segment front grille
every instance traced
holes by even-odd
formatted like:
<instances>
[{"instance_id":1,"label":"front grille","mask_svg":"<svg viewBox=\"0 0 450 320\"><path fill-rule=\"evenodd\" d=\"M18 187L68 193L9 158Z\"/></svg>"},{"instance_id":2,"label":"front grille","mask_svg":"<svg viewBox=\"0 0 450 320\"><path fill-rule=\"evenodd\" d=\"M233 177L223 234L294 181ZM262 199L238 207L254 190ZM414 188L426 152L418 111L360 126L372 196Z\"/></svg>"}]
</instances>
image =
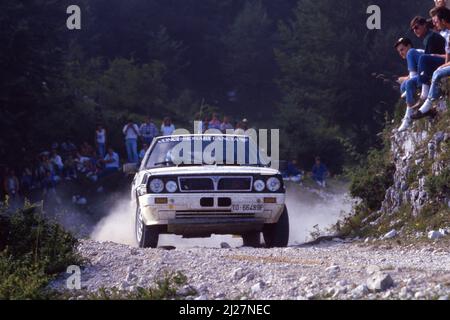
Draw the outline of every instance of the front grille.
<instances>
[{"instance_id":1,"label":"front grille","mask_svg":"<svg viewBox=\"0 0 450 320\"><path fill-rule=\"evenodd\" d=\"M251 191L252 182L252 178L248 177L221 177L218 183L218 190L221 191Z\"/></svg>"},{"instance_id":2,"label":"front grille","mask_svg":"<svg viewBox=\"0 0 450 320\"><path fill-rule=\"evenodd\" d=\"M179 179L180 183L180 190L186 192L207 191L213 191L215 190L213 180L210 178L200 178L193 177L189 178L181 178Z\"/></svg>"},{"instance_id":3,"label":"front grille","mask_svg":"<svg viewBox=\"0 0 450 320\"><path fill-rule=\"evenodd\" d=\"M226 192L243 191L248 192L252 191L252 187L253 177L249 176L236 177L226 176L222 176L198 177L195 176L191 177L180 177L179 180L180 192Z\"/></svg>"}]
</instances>

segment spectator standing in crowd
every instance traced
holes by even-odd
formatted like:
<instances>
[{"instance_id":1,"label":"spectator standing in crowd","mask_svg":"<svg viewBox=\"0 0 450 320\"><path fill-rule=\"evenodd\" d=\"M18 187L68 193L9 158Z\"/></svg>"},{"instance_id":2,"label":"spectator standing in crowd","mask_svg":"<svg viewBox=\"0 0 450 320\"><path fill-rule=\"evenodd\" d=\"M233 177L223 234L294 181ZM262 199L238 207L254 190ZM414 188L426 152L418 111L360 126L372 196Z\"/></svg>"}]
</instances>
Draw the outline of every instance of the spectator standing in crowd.
<instances>
[{"instance_id":1,"label":"spectator standing in crowd","mask_svg":"<svg viewBox=\"0 0 450 320\"><path fill-rule=\"evenodd\" d=\"M22 173L20 184L21 184L21 189L22 194L26 197L28 197L30 191L33 187L33 178L32 169L31 171L30 167L25 167Z\"/></svg>"},{"instance_id":2,"label":"spectator standing in crowd","mask_svg":"<svg viewBox=\"0 0 450 320\"><path fill-rule=\"evenodd\" d=\"M123 129L123 133L125 136L125 141L128 160L131 163L138 163L137 141L139 136L139 129L137 125L130 120L129 120L127 124L125 125Z\"/></svg>"},{"instance_id":3,"label":"spectator standing in crowd","mask_svg":"<svg viewBox=\"0 0 450 320\"><path fill-rule=\"evenodd\" d=\"M210 121L208 116L205 116L202 122L202 133L204 133L209 129L209 125Z\"/></svg>"},{"instance_id":4,"label":"spectator standing in crowd","mask_svg":"<svg viewBox=\"0 0 450 320\"><path fill-rule=\"evenodd\" d=\"M312 168L312 177L314 181L316 181L317 184L323 188L327 187L326 186L326 178L328 175L328 170L324 164L321 161L320 157L316 157L314 166Z\"/></svg>"},{"instance_id":5,"label":"spectator standing in crowd","mask_svg":"<svg viewBox=\"0 0 450 320\"><path fill-rule=\"evenodd\" d=\"M157 128L155 124L152 121L151 117L149 115L141 126L140 129L140 133L143 140L147 145L150 145L155 137L157 137L159 133Z\"/></svg>"},{"instance_id":6,"label":"spectator standing in crowd","mask_svg":"<svg viewBox=\"0 0 450 320\"><path fill-rule=\"evenodd\" d=\"M112 173L117 172L119 171L120 163L119 155L116 153L112 147L109 147L107 153L105 157L100 163L104 164L104 168L102 172L98 175L99 179L109 175Z\"/></svg>"},{"instance_id":7,"label":"spectator standing in crowd","mask_svg":"<svg viewBox=\"0 0 450 320\"><path fill-rule=\"evenodd\" d=\"M235 129L234 134L239 135L243 135L245 134L245 130L243 128L244 126L242 122L237 122Z\"/></svg>"},{"instance_id":8,"label":"spectator standing in crowd","mask_svg":"<svg viewBox=\"0 0 450 320\"><path fill-rule=\"evenodd\" d=\"M20 187L19 181L13 169L6 169L6 174L4 180L4 191L9 197L12 201L16 201L18 199Z\"/></svg>"},{"instance_id":9,"label":"spectator standing in crowd","mask_svg":"<svg viewBox=\"0 0 450 320\"><path fill-rule=\"evenodd\" d=\"M172 123L171 119L168 117L165 117L161 126L161 132L163 136L170 136L175 131L175 127Z\"/></svg>"},{"instance_id":10,"label":"spectator standing in crowd","mask_svg":"<svg viewBox=\"0 0 450 320\"><path fill-rule=\"evenodd\" d=\"M58 154L56 149L53 149L52 152L51 157L50 159L55 169L55 173L59 175L62 175L64 167L64 165L61 156Z\"/></svg>"},{"instance_id":11,"label":"spectator standing in crowd","mask_svg":"<svg viewBox=\"0 0 450 320\"><path fill-rule=\"evenodd\" d=\"M245 117L242 121L242 129L245 131L247 131L249 127L248 121Z\"/></svg>"},{"instance_id":12,"label":"spectator standing in crowd","mask_svg":"<svg viewBox=\"0 0 450 320\"><path fill-rule=\"evenodd\" d=\"M226 133L228 129L229 130L233 130L234 128L232 124L231 124L228 116L224 116L223 121L221 124L220 129L223 133Z\"/></svg>"},{"instance_id":13,"label":"spectator standing in crowd","mask_svg":"<svg viewBox=\"0 0 450 320\"><path fill-rule=\"evenodd\" d=\"M418 66L419 58L424 54L424 50L414 49L412 42L409 38L400 38L394 46L401 58L407 60L407 64L409 75L405 77L401 77L397 80L401 85L401 92L405 95L407 107L406 112L401 125L399 129L400 132L406 130L410 126L411 122L411 117L413 113L413 107L415 103L415 97L414 97L418 87Z\"/></svg>"},{"instance_id":14,"label":"spectator standing in crowd","mask_svg":"<svg viewBox=\"0 0 450 320\"><path fill-rule=\"evenodd\" d=\"M211 121L209 122L208 129L210 129L221 130L221 123L220 121L217 113L213 113Z\"/></svg>"},{"instance_id":15,"label":"spectator standing in crowd","mask_svg":"<svg viewBox=\"0 0 450 320\"><path fill-rule=\"evenodd\" d=\"M100 124L97 127L95 134L95 141L97 149L98 155L98 156L102 158L105 156L106 152L106 131L104 127Z\"/></svg>"},{"instance_id":16,"label":"spectator standing in crowd","mask_svg":"<svg viewBox=\"0 0 450 320\"><path fill-rule=\"evenodd\" d=\"M431 10L430 14L436 27L441 31L441 35L445 36L446 44L446 55L445 64L441 65L437 69L433 74L429 95L424 103L416 113L412 115L412 119L416 120L424 117L429 115L433 117L434 113L432 107L438 101L440 94L440 89L439 85L442 79L447 79L450 75L450 10L443 6L437 7Z\"/></svg>"}]
</instances>

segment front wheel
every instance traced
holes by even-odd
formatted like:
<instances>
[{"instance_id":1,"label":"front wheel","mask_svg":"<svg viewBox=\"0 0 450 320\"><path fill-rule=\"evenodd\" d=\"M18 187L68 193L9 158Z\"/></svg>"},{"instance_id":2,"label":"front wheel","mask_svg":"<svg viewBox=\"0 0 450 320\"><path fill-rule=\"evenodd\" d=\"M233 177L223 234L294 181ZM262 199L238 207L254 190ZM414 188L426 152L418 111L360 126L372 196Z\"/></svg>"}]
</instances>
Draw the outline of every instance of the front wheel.
<instances>
[{"instance_id":1,"label":"front wheel","mask_svg":"<svg viewBox=\"0 0 450 320\"><path fill-rule=\"evenodd\" d=\"M263 236L265 241L266 247L271 248L278 247L282 248L283 247L287 247L289 239L289 219L288 212L286 206L285 206L282 214L279 219L277 223L273 224L268 224L264 226L263 232Z\"/></svg>"},{"instance_id":2,"label":"front wheel","mask_svg":"<svg viewBox=\"0 0 450 320\"><path fill-rule=\"evenodd\" d=\"M136 211L135 229L136 240L140 248L157 248L159 237L159 231L158 226L145 226L140 208L138 204Z\"/></svg>"}]
</instances>

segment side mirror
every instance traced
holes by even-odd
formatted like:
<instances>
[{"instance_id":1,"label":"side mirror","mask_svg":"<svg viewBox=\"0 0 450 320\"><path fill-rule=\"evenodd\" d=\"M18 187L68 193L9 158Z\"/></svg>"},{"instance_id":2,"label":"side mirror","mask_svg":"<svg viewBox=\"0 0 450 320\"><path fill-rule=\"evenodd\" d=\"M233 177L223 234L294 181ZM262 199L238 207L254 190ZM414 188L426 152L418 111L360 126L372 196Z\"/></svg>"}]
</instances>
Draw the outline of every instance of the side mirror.
<instances>
[{"instance_id":1,"label":"side mirror","mask_svg":"<svg viewBox=\"0 0 450 320\"><path fill-rule=\"evenodd\" d=\"M123 165L123 172L127 175L133 175L137 173L138 171L138 164L134 163L127 163Z\"/></svg>"}]
</instances>

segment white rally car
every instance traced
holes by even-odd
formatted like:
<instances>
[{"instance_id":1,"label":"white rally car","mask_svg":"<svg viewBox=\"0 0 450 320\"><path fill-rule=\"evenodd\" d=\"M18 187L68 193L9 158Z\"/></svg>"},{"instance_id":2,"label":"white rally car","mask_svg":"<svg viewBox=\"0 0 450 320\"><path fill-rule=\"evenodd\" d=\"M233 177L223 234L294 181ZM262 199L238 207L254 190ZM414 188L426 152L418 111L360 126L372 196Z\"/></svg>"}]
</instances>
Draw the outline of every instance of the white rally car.
<instances>
[{"instance_id":1,"label":"white rally car","mask_svg":"<svg viewBox=\"0 0 450 320\"><path fill-rule=\"evenodd\" d=\"M136 239L140 247L156 248L160 234L176 234L188 238L209 237L213 234L242 236L245 246L259 246L261 231L267 247L284 247L288 245L289 233L289 218L285 203L285 189L280 172L261 163L262 153L248 136L226 135L181 135L155 138L134 177L131 192L132 203L134 208L135 230Z\"/></svg>"}]
</instances>

